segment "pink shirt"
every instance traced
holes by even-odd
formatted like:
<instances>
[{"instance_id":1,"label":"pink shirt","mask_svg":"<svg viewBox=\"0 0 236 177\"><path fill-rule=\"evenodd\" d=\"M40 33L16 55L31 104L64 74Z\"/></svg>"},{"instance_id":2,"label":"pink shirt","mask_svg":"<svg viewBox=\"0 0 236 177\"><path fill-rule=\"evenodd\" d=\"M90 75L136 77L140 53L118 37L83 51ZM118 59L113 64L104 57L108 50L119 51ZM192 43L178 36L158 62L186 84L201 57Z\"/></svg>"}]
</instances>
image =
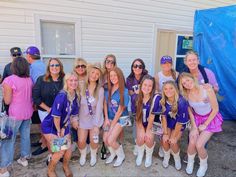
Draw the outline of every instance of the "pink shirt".
<instances>
[{"instance_id":1,"label":"pink shirt","mask_svg":"<svg viewBox=\"0 0 236 177\"><path fill-rule=\"evenodd\" d=\"M11 102L9 108L9 116L12 117L17 120L26 120L31 118L33 111L32 93L32 89L33 85L32 81L30 77L26 78L22 78L17 76L18 75L12 75L4 79L3 84L4 85L5 84L12 88L12 97Z\"/></svg>"}]
</instances>

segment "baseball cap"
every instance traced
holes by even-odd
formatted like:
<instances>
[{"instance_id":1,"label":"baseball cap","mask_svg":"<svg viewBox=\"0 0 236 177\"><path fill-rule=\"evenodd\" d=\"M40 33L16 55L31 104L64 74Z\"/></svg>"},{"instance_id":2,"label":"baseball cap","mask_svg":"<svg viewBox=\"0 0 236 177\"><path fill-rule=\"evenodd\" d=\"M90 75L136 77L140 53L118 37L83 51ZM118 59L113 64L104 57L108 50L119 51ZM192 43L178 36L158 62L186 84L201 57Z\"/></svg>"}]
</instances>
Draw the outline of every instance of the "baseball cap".
<instances>
[{"instance_id":1,"label":"baseball cap","mask_svg":"<svg viewBox=\"0 0 236 177\"><path fill-rule=\"evenodd\" d=\"M172 63L172 57L167 55L166 56L162 56L161 60L160 61L161 64L170 63Z\"/></svg>"},{"instance_id":2,"label":"baseball cap","mask_svg":"<svg viewBox=\"0 0 236 177\"><path fill-rule=\"evenodd\" d=\"M25 53L30 55L39 56L40 56L40 52L38 48L34 46L29 46L31 47L28 47Z\"/></svg>"},{"instance_id":3,"label":"baseball cap","mask_svg":"<svg viewBox=\"0 0 236 177\"><path fill-rule=\"evenodd\" d=\"M20 48L18 47L14 47L10 49L10 52L12 56L17 56L15 55L19 56L22 55L22 52Z\"/></svg>"}]
</instances>

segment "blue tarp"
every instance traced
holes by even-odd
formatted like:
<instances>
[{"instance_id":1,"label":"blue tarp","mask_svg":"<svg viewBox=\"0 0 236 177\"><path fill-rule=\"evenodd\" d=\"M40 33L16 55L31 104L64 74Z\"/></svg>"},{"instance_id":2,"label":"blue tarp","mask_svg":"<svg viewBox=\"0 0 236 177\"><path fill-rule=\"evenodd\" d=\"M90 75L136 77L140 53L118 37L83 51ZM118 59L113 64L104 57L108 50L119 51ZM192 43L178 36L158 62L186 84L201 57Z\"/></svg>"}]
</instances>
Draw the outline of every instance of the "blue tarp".
<instances>
[{"instance_id":1,"label":"blue tarp","mask_svg":"<svg viewBox=\"0 0 236 177\"><path fill-rule=\"evenodd\" d=\"M232 120L236 120L236 5L230 6L211 9L203 10L198 10L195 12L194 27L194 42L193 47L199 54L201 64L206 67L211 69L215 74L220 88L219 92L217 96L220 108L220 111L225 119Z\"/></svg>"}]
</instances>

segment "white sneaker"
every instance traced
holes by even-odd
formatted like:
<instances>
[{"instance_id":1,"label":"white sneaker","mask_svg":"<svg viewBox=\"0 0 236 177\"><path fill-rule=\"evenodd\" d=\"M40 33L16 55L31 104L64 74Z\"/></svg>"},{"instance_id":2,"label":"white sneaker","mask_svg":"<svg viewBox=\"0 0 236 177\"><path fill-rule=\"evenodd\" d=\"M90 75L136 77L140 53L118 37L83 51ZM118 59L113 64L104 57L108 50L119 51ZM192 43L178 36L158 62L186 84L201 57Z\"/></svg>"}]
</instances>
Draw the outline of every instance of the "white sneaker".
<instances>
[{"instance_id":1,"label":"white sneaker","mask_svg":"<svg viewBox=\"0 0 236 177\"><path fill-rule=\"evenodd\" d=\"M7 171L2 174L0 172L0 177L10 177L10 173Z\"/></svg>"},{"instance_id":2,"label":"white sneaker","mask_svg":"<svg viewBox=\"0 0 236 177\"><path fill-rule=\"evenodd\" d=\"M17 160L17 163L21 164L22 166L27 167L28 165L28 161L26 160L22 160L21 158Z\"/></svg>"}]
</instances>

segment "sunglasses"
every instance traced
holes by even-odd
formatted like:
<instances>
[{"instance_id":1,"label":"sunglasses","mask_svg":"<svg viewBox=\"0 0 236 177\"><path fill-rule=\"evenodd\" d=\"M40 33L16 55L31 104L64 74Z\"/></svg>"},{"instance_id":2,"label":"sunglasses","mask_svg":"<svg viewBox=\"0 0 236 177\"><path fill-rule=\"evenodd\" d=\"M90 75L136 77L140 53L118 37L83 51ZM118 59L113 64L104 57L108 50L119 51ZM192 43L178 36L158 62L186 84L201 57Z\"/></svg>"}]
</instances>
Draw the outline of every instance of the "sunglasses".
<instances>
[{"instance_id":1,"label":"sunglasses","mask_svg":"<svg viewBox=\"0 0 236 177\"><path fill-rule=\"evenodd\" d=\"M20 54L12 54L13 57L20 57L22 55Z\"/></svg>"},{"instance_id":2,"label":"sunglasses","mask_svg":"<svg viewBox=\"0 0 236 177\"><path fill-rule=\"evenodd\" d=\"M106 64L112 64L116 63L112 60L106 60L106 62L105 60Z\"/></svg>"},{"instance_id":3,"label":"sunglasses","mask_svg":"<svg viewBox=\"0 0 236 177\"><path fill-rule=\"evenodd\" d=\"M86 65L77 65L76 68L81 68L85 69L86 67Z\"/></svg>"},{"instance_id":4,"label":"sunglasses","mask_svg":"<svg viewBox=\"0 0 236 177\"><path fill-rule=\"evenodd\" d=\"M60 67L60 65L58 64L50 64L50 67Z\"/></svg>"},{"instance_id":5,"label":"sunglasses","mask_svg":"<svg viewBox=\"0 0 236 177\"><path fill-rule=\"evenodd\" d=\"M134 67L132 68L138 69L136 68L143 69L143 65L140 65L136 64L132 66Z\"/></svg>"}]
</instances>

